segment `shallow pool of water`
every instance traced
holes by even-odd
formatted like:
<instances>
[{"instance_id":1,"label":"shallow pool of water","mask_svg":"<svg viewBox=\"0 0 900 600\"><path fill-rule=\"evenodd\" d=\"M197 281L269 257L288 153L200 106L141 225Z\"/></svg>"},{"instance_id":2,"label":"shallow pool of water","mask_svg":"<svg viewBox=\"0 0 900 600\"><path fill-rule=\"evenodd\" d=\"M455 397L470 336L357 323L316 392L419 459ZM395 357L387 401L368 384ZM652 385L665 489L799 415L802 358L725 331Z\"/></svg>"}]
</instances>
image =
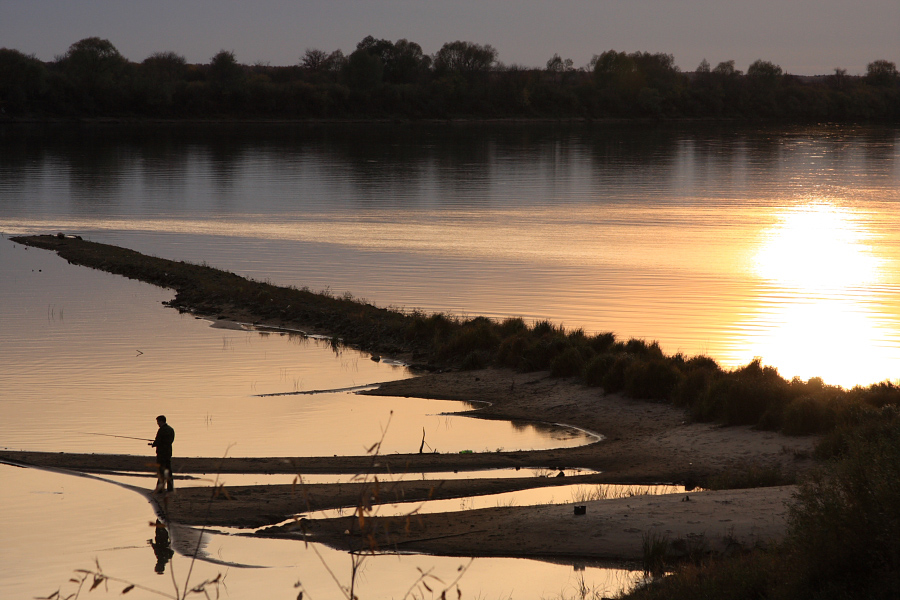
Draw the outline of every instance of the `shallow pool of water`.
<instances>
[{"instance_id":1,"label":"shallow pool of water","mask_svg":"<svg viewBox=\"0 0 900 600\"><path fill-rule=\"evenodd\" d=\"M352 482L361 480L362 475L341 473L291 474L228 473L223 475L180 473L176 475L177 487L199 487L212 485L216 481L227 486L262 485L290 485L302 483L311 484ZM421 473L386 473L378 474L379 480L383 482L421 480L450 479L506 478L522 478L555 476L562 472L566 476L589 475L598 472L590 469L576 469L507 468L470 471L456 471ZM156 475L148 473L117 473L102 475L107 479L141 487L147 487L147 479L155 480Z\"/></svg>"},{"instance_id":2,"label":"shallow pool of water","mask_svg":"<svg viewBox=\"0 0 900 600\"><path fill-rule=\"evenodd\" d=\"M294 541L259 539L213 533L204 534L199 545L205 560L195 561L177 552L163 560L151 543L158 543L155 515L148 502L135 492L100 480L0 465L0 533L4 542L0 546L0 587L4 599L22 600L49 595L59 589L64 595L75 591L76 585L68 581L77 569L97 570L97 564L106 575L123 581L109 581L106 595L100 587L91 597L118 597L127 582L169 594L189 580L192 586L224 574L223 598L295 598L301 588L309 599L342 597L338 585L349 586L352 570L350 555L321 546ZM573 597L582 584L606 597L639 580L641 573L589 564L557 564L526 559L494 558L473 559L414 555L382 555L366 558L356 576L357 594L362 599L402 598L414 586L422 598L439 597L440 580L449 585L462 572L459 585L465 599L490 598L540 598ZM181 550L197 548L198 532L174 527L168 531L171 549ZM422 572L429 573L428 586L439 592L433 595L415 584ZM158 595L136 588L128 598L152 598Z\"/></svg>"},{"instance_id":3,"label":"shallow pool of water","mask_svg":"<svg viewBox=\"0 0 900 600\"><path fill-rule=\"evenodd\" d=\"M595 500L644 495L679 493L684 491L684 486L664 485L643 486L594 484L574 484L545 487L469 497L375 505L371 514L375 516L402 516L412 514L424 514L501 507L532 506L544 504L569 504ZM308 518L331 518L354 515L356 508L347 508L309 512L302 515Z\"/></svg>"}]
</instances>

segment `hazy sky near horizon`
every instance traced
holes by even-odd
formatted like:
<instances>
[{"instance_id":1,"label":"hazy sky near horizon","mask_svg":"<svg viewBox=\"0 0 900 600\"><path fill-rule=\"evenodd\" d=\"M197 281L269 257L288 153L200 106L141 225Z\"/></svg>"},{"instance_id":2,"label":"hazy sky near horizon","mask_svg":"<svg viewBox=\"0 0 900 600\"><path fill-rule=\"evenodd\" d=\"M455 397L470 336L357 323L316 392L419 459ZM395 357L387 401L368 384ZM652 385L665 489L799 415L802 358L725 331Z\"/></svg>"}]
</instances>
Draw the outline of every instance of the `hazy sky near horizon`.
<instances>
[{"instance_id":1,"label":"hazy sky near horizon","mask_svg":"<svg viewBox=\"0 0 900 600\"><path fill-rule=\"evenodd\" d=\"M495 46L503 63L542 67L554 53L573 59L576 66L585 66L593 55L609 49L671 53L682 70L691 71L704 57L713 65L733 58L741 71L759 57L777 63L787 72L797 74L829 74L836 66L854 74L863 73L868 62L883 58L900 64L900 0L763 0L725 3L712 0L415 0L131 0L80 0L73 2L46 0L0 0L0 47L13 48L46 61L64 53L71 43L92 35L110 40L127 59L138 62L157 51L174 51L193 63L206 63L218 50L232 50L241 64L296 65L306 48L341 49L348 55L365 35L393 40L404 38L419 43L427 54L435 53L445 41L464 40Z\"/></svg>"}]
</instances>

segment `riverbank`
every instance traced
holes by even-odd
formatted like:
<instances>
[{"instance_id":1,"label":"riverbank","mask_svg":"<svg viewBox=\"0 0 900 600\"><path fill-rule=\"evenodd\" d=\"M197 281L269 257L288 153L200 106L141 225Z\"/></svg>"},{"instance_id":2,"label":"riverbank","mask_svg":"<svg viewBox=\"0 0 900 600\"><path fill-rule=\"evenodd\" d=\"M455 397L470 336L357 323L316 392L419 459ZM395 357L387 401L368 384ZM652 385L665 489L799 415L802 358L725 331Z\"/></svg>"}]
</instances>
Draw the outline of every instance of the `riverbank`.
<instances>
[{"instance_id":1,"label":"riverbank","mask_svg":"<svg viewBox=\"0 0 900 600\"><path fill-rule=\"evenodd\" d=\"M289 457L262 459L177 459L176 468L182 472L215 473L325 473L428 472L506 467L589 468L601 471L583 483L660 483L728 487L747 484L738 480L750 473L765 473L769 484L790 481L810 467L814 437L795 437L739 426L692 422L684 410L669 403L636 400L545 371L524 372L501 368L458 370L437 360L426 364L439 372L387 384L369 393L490 403L479 411L481 417L568 424L605 435L604 441L579 448L533 452L494 452L450 455L419 454L372 457ZM383 538L377 543L430 552L476 555L579 556L617 560L638 559L642 537L653 533L683 540L702 538L714 550L735 542L746 545L779 538L785 531L783 502L791 496L789 487L719 493L697 492L631 503L616 500L586 503L586 519L566 525L574 515L571 507L509 507L419 518L404 538ZM411 358L424 355L416 340L397 333L431 321L354 302L254 282L207 267L148 257L131 251L64 236L17 238L19 242L58 251L65 259L177 290L170 306L215 320L234 320L341 336L361 347ZM315 507L346 506L351 499L367 497L364 488L315 486L260 486L228 487L209 504L212 489L182 489L162 501L169 518L186 524L255 527L277 524L310 507L305 498L317 498ZM150 457L3 452L0 457L24 463L92 471L151 471ZM401 486L405 498L454 497L498 492L524 485L520 482L463 480L443 484L437 475L432 483ZM308 524L310 533L338 548L347 546L345 519ZM201 517L208 505L214 507L215 521ZM526 485L556 485L548 477ZM295 531L272 530L267 535L296 535ZM609 540L596 544L599 531ZM440 359L440 351L425 356Z\"/></svg>"},{"instance_id":2,"label":"riverbank","mask_svg":"<svg viewBox=\"0 0 900 600\"><path fill-rule=\"evenodd\" d=\"M690 486L753 469L777 472L789 480L811 468L814 438L687 422L682 411L667 405L637 401L614 395L601 396L589 388L539 373L524 374L490 368L482 371L439 373L385 384L367 394L397 395L442 399L462 399L491 403L478 411L486 418L526 419L571 424L607 435L603 441L577 448L529 452L500 452L461 454L422 454L346 457L176 458L176 469L182 473L224 473L225 486L217 493L210 487L181 488L159 500L168 519L188 525L252 528L272 526L313 510L352 506L378 492L380 502L415 501L489 494L553 485L614 483L641 484L674 482ZM574 515L572 505L509 507L414 516L408 529L404 518L370 519L371 526L393 533L375 538L380 547L432 553L489 556L577 557L607 560L641 560L643 538L652 533L683 544L696 543L711 551L723 551L737 544L748 547L780 540L786 528L784 503L791 498L792 485L739 490L705 491L582 502L587 515ZM92 472L152 471L151 457L110 455L16 452L2 451L0 459L17 463ZM227 473L357 473L370 475L367 483L242 486L227 486ZM576 477L441 480L439 471L535 466L598 469L602 473ZM363 543L349 519L304 520L302 531L314 539L341 549ZM434 472L430 479L375 484L373 474ZM278 537L303 537L295 523L262 531L258 535Z\"/></svg>"}]
</instances>

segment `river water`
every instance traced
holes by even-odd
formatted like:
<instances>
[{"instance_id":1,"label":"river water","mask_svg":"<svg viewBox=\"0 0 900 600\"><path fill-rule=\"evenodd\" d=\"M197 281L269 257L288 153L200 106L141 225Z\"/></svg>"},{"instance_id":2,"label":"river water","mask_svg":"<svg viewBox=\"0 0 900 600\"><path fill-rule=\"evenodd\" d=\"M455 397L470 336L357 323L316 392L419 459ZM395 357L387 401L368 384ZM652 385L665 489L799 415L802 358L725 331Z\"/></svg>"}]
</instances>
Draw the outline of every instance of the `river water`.
<instances>
[{"instance_id":1,"label":"river water","mask_svg":"<svg viewBox=\"0 0 900 600\"><path fill-rule=\"evenodd\" d=\"M838 127L386 125L330 126L71 126L0 128L0 294L0 446L19 449L143 453L142 442L109 436L153 437L155 414L166 413L178 432L177 451L184 455L356 454L385 434L386 452L417 451L424 426L429 445L441 451L514 449L585 443L578 433L442 415L463 406L402 399L363 399L347 392L259 397L264 394L347 388L410 375L403 369L348 350L338 354L311 339L219 329L161 306L171 292L83 268L7 240L12 234L66 232L172 259L206 263L258 279L361 297L379 305L496 317L515 316L658 341L667 352L706 353L729 367L760 357L784 374L849 386L896 378L900 364L900 216L900 131L894 128ZM108 484L0 467L2 511L4 550L0 587L15 598L46 594L108 548L136 547L103 554L124 578L153 576L146 523L153 514L139 496ZM555 597L582 574L599 588L632 577L626 573L510 560L508 567L486 566L483 580L472 567L464 580L475 597ZM265 577L232 567L228 575L233 593L261 586L289 597L298 578L297 551L242 547L229 540L220 554L267 557ZM411 578L381 566L394 559L380 557L368 577L403 583ZM373 586L365 597L399 597L406 589ZM527 591L494 583L532 581ZM429 566L406 559L404 570ZM21 523L44 524L22 532ZM206 564L203 579L219 567Z\"/></svg>"}]
</instances>

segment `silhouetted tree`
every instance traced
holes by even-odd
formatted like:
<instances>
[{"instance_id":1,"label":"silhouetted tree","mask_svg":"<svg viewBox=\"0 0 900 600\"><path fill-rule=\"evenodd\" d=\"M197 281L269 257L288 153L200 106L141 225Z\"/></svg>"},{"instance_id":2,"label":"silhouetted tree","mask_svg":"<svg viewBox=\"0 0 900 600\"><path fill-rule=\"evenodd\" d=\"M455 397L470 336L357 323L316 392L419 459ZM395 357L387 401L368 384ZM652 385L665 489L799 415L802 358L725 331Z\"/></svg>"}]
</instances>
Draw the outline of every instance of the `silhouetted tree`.
<instances>
[{"instance_id":1,"label":"silhouetted tree","mask_svg":"<svg viewBox=\"0 0 900 600\"><path fill-rule=\"evenodd\" d=\"M57 59L58 66L74 87L77 97L75 102L90 111L120 109L128 88L128 82L124 81L128 62L109 40L93 37L81 40L71 45L65 54Z\"/></svg>"},{"instance_id":2,"label":"silhouetted tree","mask_svg":"<svg viewBox=\"0 0 900 600\"><path fill-rule=\"evenodd\" d=\"M186 71L186 61L185 57L174 52L169 51L165 52L157 52L152 54L141 63L148 72L152 72L162 78L169 80L175 80L182 79Z\"/></svg>"},{"instance_id":3,"label":"silhouetted tree","mask_svg":"<svg viewBox=\"0 0 900 600\"><path fill-rule=\"evenodd\" d=\"M158 111L172 108L176 92L186 84L187 66L185 58L173 52L158 52L151 55L142 62L140 67L138 87L143 101L148 107Z\"/></svg>"},{"instance_id":4,"label":"silhouetted tree","mask_svg":"<svg viewBox=\"0 0 900 600\"><path fill-rule=\"evenodd\" d=\"M455 41L453 42L445 43L435 55L433 61L435 72L439 74L450 72L456 72L466 74L485 72L491 69L497 59L497 51L489 44L482 45L465 41Z\"/></svg>"},{"instance_id":5,"label":"silhouetted tree","mask_svg":"<svg viewBox=\"0 0 900 600\"><path fill-rule=\"evenodd\" d=\"M393 51L394 45L390 40L382 39L377 39L370 35L362 39L357 45L356 49L364 51L381 59L383 64L390 60L390 56Z\"/></svg>"},{"instance_id":6,"label":"silhouetted tree","mask_svg":"<svg viewBox=\"0 0 900 600\"><path fill-rule=\"evenodd\" d=\"M64 56L59 58L58 62L70 76L85 82L100 82L112 81L112 78L119 74L126 64L126 60L109 40L93 37L81 40L71 45Z\"/></svg>"},{"instance_id":7,"label":"silhouetted tree","mask_svg":"<svg viewBox=\"0 0 900 600\"><path fill-rule=\"evenodd\" d=\"M900 80L900 76L895 63L882 59L871 62L867 65L866 82L871 85L882 86L887 86L896 84Z\"/></svg>"},{"instance_id":8,"label":"silhouetted tree","mask_svg":"<svg viewBox=\"0 0 900 600\"><path fill-rule=\"evenodd\" d=\"M241 65L237 61L233 51L220 50L217 54L212 57L209 67L209 79L213 82L224 85L237 85L244 77L244 71Z\"/></svg>"},{"instance_id":9,"label":"silhouetted tree","mask_svg":"<svg viewBox=\"0 0 900 600\"><path fill-rule=\"evenodd\" d=\"M315 82L330 81L336 81L338 75L344 71L347 64L347 59L341 50L336 50L330 53L331 54L319 49L311 49L307 48L300 62L300 67L309 75L313 76L311 81Z\"/></svg>"},{"instance_id":10,"label":"silhouetted tree","mask_svg":"<svg viewBox=\"0 0 900 600\"><path fill-rule=\"evenodd\" d=\"M742 72L736 69L734 60L730 60L726 61L723 61L717 64L717 66L713 69L712 73L719 76L730 77L740 76Z\"/></svg>"},{"instance_id":11,"label":"silhouetted tree","mask_svg":"<svg viewBox=\"0 0 900 600\"><path fill-rule=\"evenodd\" d=\"M300 66L311 71L319 71L324 70L328 59L328 53L322 50L313 48L307 48L300 62Z\"/></svg>"},{"instance_id":12,"label":"silhouetted tree","mask_svg":"<svg viewBox=\"0 0 900 600\"><path fill-rule=\"evenodd\" d=\"M553 116L628 117L720 116L738 118L777 117L799 121L900 120L900 76L894 63L884 60L871 62L864 77L850 76L840 68L831 76L813 80L785 75L779 66L767 61L754 61L745 77L730 59L713 67L704 59L690 77L680 72L670 54L610 50L592 58L589 69L574 70L572 61L555 54L542 68L498 65L497 52L492 46L459 41L444 44L433 57L426 56L419 45L403 38L393 42L366 36L348 58L339 49L331 53L308 48L296 66L239 65L232 52L220 51L205 65L191 65L175 52L157 52L137 65L126 60L107 39L87 38L71 45L66 53L48 64L14 50L0 49L0 106L10 115L96 116L105 115L189 116L206 115L309 117L379 116L436 117Z\"/></svg>"},{"instance_id":13,"label":"silhouetted tree","mask_svg":"<svg viewBox=\"0 0 900 600\"><path fill-rule=\"evenodd\" d=\"M776 82L782 77L783 73L781 67L771 62L759 59L753 62L749 67L747 73L748 77L769 82Z\"/></svg>"},{"instance_id":14,"label":"silhouetted tree","mask_svg":"<svg viewBox=\"0 0 900 600\"><path fill-rule=\"evenodd\" d=\"M779 117L784 115L787 106L780 102L778 96L783 77L783 72L780 66L768 61L756 60L748 67L747 76L748 89L747 93L751 112L756 116Z\"/></svg>"},{"instance_id":15,"label":"silhouetted tree","mask_svg":"<svg viewBox=\"0 0 900 600\"><path fill-rule=\"evenodd\" d=\"M592 62L595 81L600 89L602 100L608 109L619 114L634 112L634 107L638 107L641 114L659 116L666 110L680 77L678 69L674 65L674 58L671 54L637 52L630 54L609 50L593 58Z\"/></svg>"},{"instance_id":16,"label":"silhouetted tree","mask_svg":"<svg viewBox=\"0 0 900 600\"><path fill-rule=\"evenodd\" d=\"M419 45L402 38L395 43L388 40L367 36L357 44L357 48L349 60L354 64L348 66L348 78L352 86L359 88L371 88L383 81L392 84L408 84L420 82L428 71L431 61L423 52ZM361 53L367 54L369 58L362 58ZM376 62L380 65L380 73Z\"/></svg>"},{"instance_id":17,"label":"silhouetted tree","mask_svg":"<svg viewBox=\"0 0 900 600\"><path fill-rule=\"evenodd\" d=\"M636 52L630 55L640 77L639 82L641 86L655 89L667 94L678 82L680 78L680 72L674 61L673 54Z\"/></svg>"},{"instance_id":18,"label":"silhouetted tree","mask_svg":"<svg viewBox=\"0 0 900 600\"><path fill-rule=\"evenodd\" d=\"M833 74L828 77L828 83L831 88L839 90L845 89L847 85L848 79L847 69L839 68L835 68Z\"/></svg>"},{"instance_id":19,"label":"silhouetted tree","mask_svg":"<svg viewBox=\"0 0 900 600\"><path fill-rule=\"evenodd\" d=\"M547 61L546 66L546 70L552 72L565 72L574 70L574 62L571 58L563 59L557 54L554 54L552 58Z\"/></svg>"},{"instance_id":20,"label":"silhouetted tree","mask_svg":"<svg viewBox=\"0 0 900 600\"><path fill-rule=\"evenodd\" d=\"M7 113L14 113L23 112L40 101L40 97L47 90L47 70L44 64L33 56L26 55L16 50L0 48L0 110Z\"/></svg>"},{"instance_id":21,"label":"silhouetted tree","mask_svg":"<svg viewBox=\"0 0 900 600\"><path fill-rule=\"evenodd\" d=\"M424 54L419 44L400 38L393 46L384 64L385 68L384 79L390 83L403 84L409 84L421 81L431 66L431 58Z\"/></svg>"},{"instance_id":22,"label":"silhouetted tree","mask_svg":"<svg viewBox=\"0 0 900 600\"><path fill-rule=\"evenodd\" d=\"M377 54L372 53L365 49L358 49L350 54L345 69L346 77L349 84L354 88L367 90L373 88L382 83L384 67L382 60Z\"/></svg>"},{"instance_id":23,"label":"silhouetted tree","mask_svg":"<svg viewBox=\"0 0 900 600\"><path fill-rule=\"evenodd\" d=\"M635 83L636 67L633 59L627 53L610 50L594 57L591 61L595 78L600 86L616 87L622 89Z\"/></svg>"}]
</instances>

